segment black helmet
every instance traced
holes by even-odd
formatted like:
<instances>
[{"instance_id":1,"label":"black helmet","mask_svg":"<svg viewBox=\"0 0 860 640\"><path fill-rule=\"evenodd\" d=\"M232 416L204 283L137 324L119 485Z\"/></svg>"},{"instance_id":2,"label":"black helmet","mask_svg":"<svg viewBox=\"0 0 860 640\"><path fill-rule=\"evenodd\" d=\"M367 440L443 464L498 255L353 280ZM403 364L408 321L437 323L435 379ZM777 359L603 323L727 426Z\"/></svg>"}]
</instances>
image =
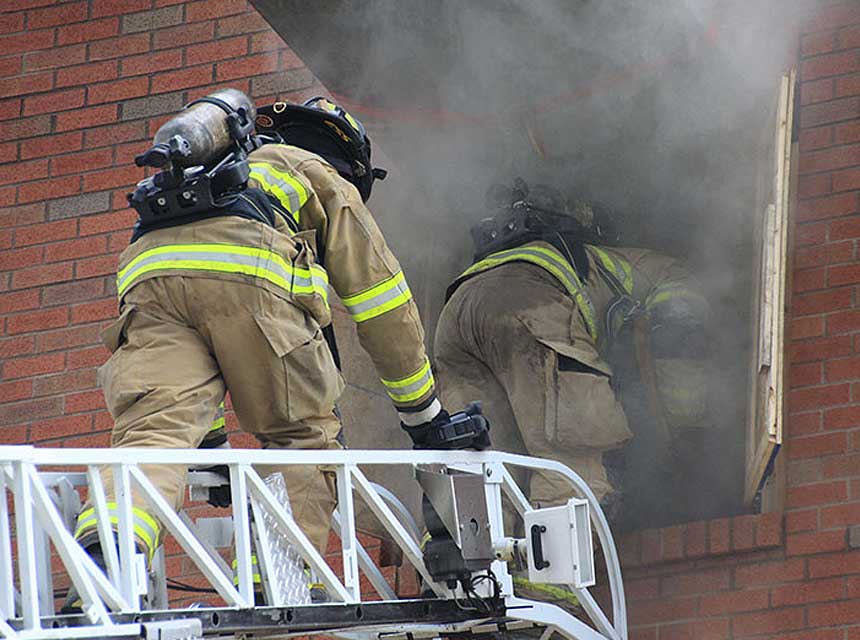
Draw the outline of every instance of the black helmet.
<instances>
[{"instance_id":1,"label":"black helmet","mask_svg":"<svg viewBox=\"0 0 860 640\"><path fill-rule=\"evenodd\" d=\"M365 202L369 199L374 179L384 179L387 173L384 169L374 169L371 164L371 143L361 122L349 114L346 110L323 97L315 97L301 105L284 102L279 102L259 108L256 120L257 132L264 135L278 134L286 144L296 146L321 156L335 168L339 174L355 186Z\"/></svg>"}]
</instances>

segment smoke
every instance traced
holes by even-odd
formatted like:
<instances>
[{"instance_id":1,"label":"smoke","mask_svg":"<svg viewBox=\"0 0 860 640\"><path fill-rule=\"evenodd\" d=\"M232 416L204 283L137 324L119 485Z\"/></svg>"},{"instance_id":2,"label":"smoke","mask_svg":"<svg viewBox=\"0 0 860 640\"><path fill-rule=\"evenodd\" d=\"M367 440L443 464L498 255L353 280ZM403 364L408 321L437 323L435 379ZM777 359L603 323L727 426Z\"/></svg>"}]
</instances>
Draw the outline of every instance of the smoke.
<instances>
[{"instance_id":1,"label":"smoke","mask_svg":"<svg viewBox=\"0 0 860 640\"><path fill-rule=\"evenodd\" d=\"M483 197L490 186L519 176L531 183L547 183L573 196L597 199L613 209L625 245L652 248L687 260L712 306L714 359L711 395L720 410L712 425L720 447L713 458L722 461L721 496L713 507L724 514L739 507L744 455L750 328L750 299L754 249L752 245L756 176L767 167L761 152L773 132L768 128L780 76L796 59L799 26L813 0L378 0L319 0L320 12L286 38L291 45L312 31L312 41L300 54L335 95L366 122L375 144L394 164L390 180L376 185L370 204L409 278L430 336L443 303L445 287L471 260L470 226L488 214ZM300 2L280 1L295 11L284 12L283 32L306 17Z\"/></svg>"}]
</instances>

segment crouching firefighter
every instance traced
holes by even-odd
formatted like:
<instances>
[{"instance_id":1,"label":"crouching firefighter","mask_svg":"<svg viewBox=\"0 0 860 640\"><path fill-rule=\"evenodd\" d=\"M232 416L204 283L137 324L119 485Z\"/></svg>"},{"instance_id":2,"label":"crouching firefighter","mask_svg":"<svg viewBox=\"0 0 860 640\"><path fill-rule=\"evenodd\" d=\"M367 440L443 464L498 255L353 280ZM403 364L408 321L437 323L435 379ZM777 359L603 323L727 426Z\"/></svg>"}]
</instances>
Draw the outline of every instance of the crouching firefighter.
<instances>
[{"instance_id":1,"label":"crouching firefighter","mask_svg":"<svg viewBox=\"0 0 860 640\"><path fill-rule=\"evenodd\" d=\"M487 419L493 424L494 446L499 449L559 460L578 473L591 488L611 523L618 523L622 512L621 448L633 435L621 402L620 371L613 370L619 352L636 353L634 364L652 383L668 450L693 452L684 443L699 440L706 421L705 348L706 304L699 287L677 259L648 250L616 247L608 211L598 204L585 201L569 203L556 189L517 182L514 186L493 188L487 197L497 214L473 227L474 262L450 285L435 335L434 351L445 403L456 403L473 396L481 397ZM530 498L544 506L562 504L570 498L568 485L551 474L535 473L529 479ZM633 335L642 335L646 348L636 344Z\"/></svg>"},{"instance_id":2,"label":"crouching firefighter","mask_svg":"<svg viewBox=\"0 0 860 640\"><path fill-rule=\"evenodd\" d=\"M329 286L335 290L355 321L361 346L368 352L407 432L417 447L438 446L450 421L438 399L418 311L402 271L365 204L374 181L386 173L371 166L371 146L362 124L338 106L320 97L299 105L280 102L257 111L247 95L229 88L192 102L157 131L152 147L135 160L138 165L163 169L139 183L128 199L139 215L130 243L120 256L117 282L120 316L102 335L112 354L98 374L113 421L111 447L196 448L206 437L228 390L241 428L255 435L265 449L338 449L341 425L334 406L345 386L322 330L330 324ZM320 466L291 466L259 472L283 472L294 518L312 543L324 553L336 497L335 472ZM162 527L137 494L133 495L134 532L139 551L149 559L161 541ZM142 470L175 509L182 505L186 469L176 466L142 465ZM95 512L88 503L80 515L74 537L98 557ZM110 506L113 484L108 468L102 472Z\"/></svg>"}]
</instances>

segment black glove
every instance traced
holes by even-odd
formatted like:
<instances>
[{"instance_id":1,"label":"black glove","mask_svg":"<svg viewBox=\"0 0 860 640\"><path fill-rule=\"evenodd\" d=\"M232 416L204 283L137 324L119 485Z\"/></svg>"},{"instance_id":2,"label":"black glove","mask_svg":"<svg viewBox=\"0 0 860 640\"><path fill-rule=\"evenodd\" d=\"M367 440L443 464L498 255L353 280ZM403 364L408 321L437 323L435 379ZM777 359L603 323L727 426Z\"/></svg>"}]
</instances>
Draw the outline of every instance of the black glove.
<instances>
[{"instance_id":1,"label":"black glove","mask_svg":"<svg viewBox=\"0 0 860 640\"><path fill-rule=\"evenodd\" d=\"M407 426L401 422L401 427L408 433L412 440L414 449L440 449L444 450L469 449L483 450L490 446L489 429L489 424L487 420L482 414L480 402L472 402L461 412L450 415L443 410L429 422L414 426Z\"/></svg>"}]
</instances>

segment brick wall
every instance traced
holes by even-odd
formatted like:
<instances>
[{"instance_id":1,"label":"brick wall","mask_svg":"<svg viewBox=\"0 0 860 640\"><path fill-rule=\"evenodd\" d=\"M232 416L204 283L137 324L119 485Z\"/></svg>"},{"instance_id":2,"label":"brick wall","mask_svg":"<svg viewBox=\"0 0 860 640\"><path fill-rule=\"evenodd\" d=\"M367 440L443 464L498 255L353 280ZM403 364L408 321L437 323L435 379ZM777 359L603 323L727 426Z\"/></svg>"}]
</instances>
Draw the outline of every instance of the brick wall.
<instances>
[{"instance_id":1,"label":"brick wall","mask_svg":"<svg viewBox=\"0 0 860 640\"><path fill-rule=\"evenodd\" d=\"M792 231L792 299L787 321L790 328L788 417L785 438L787 481L784 512L711 521L633 533L620 540L631 622L635 640L775 638L790 640L846 640L860 638L860 287L857 240L860 235L860 2L828 2L805 25L799 46L799 157L798 200Z\"/></svg>"}]
</instances>

